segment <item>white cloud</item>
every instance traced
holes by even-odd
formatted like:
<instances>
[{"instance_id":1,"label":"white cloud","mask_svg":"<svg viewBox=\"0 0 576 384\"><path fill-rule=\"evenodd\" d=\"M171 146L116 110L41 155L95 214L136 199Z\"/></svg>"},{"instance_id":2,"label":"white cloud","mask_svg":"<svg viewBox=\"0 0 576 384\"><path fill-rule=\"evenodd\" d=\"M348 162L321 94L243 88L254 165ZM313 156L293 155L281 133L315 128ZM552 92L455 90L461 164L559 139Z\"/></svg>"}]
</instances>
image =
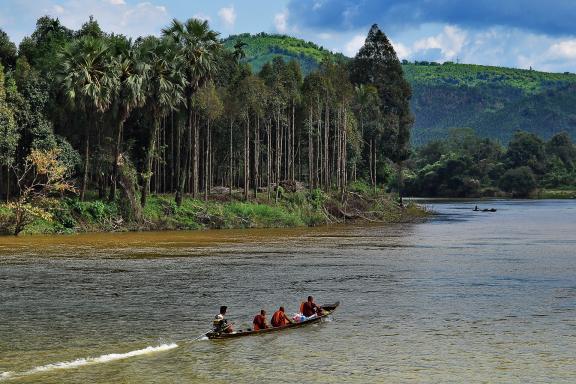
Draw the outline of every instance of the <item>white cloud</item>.
<instances>
[{"instance_id":1,"label":"white cloud","mask_svg":"<svg viewBox=\"0 0 576 384\"><path fill-rule=\"evenodd\" d=\"M313 3L312 11L313 10L315 11L321 8L324 4L324 0L315 0Z\"/></svg>"},{"instance_id":2,"label":"white cloud","mask_svg":"<svg viewBox=\"0 0 576 384\"><path fill-rule=\"evenodd\" d=\"M328 33L320 33L319 35L318 33L318 38L319 38L323 40L328 40L332 38L333 37L332 34Z\"/></svg>"},{"instance_id":3,"label":"white cloud","mask_svg":"<svg viewBox=\"0 0 576 384\"><path fill-rule=\"evenodd\" d=\"M448 26L450 25L444 27L441 33L435 36L432 36L416 41L413 46L413 51L425 51L431 49L439 49L442 54L441 60L445 61L454 59L462 51L467 39L467 32L454 26Z\"/></svg>"},{"instance_id":4,"label":"white cloud","mask_svg":"<svg viewBox=\"0 0 576 384\"><path fill-rule=\"evenodd\" d=\"M126 4L124 0L107 0L110 4L115 5L124 5Z\"/></svg>"},{"instance_id":5,"label":"white cloud","mask_svg":"<svg viewBox=\"0 0 576 384\"><path fill-rule=\"evenodd\" d=\"M236 19L236 14L233 6L229 6L231 7L227 7L221 8L218 12L218 14L225 25L229 27L233 27L235 23Z\"/></svg>"},{"instance_id":6,"label":"white cloud","mask_svg":"<svg viewBox=\"0 0 576 384\"><path fill-rule=\"evenodd\" d=\"M393 41L390 41L394 48L396 52L399 59L405 59L409 57L411 53L411 49L401 43Z\"/></svg>"},{"instance_id":7,"label":"white cloud","mask_svg":"<svg viewBox=\"0 0 576 384\"><path fill-rule=\"evenodd\" d=\"M288 30L288 19L289 13L288 15L288 10L285 10L280 13L276 14L274 18L274 24L277 32L282 33L286 33Z\"/></svg>"},{"instance_id":8,"label":"white cloud","mask_svg":"<svg viewBox=\"0 0 576 384\"><path fill-rule=\"evenodd\" d=\"M199 14L194 14L192 17L199 20L208 21L210 22L211 21L211 17L206 15L203 13L197 13Z\"/></svg>"},{"instance_id":9,"label":"white cloud","mask_svg":"<svg viewBox=\"0 0 576 384\"><path fill-rule=\"evenodd\" d=\"M364 45L366 37L364 34L359 34L357 35L356 35L346 44L345 49L345 53L349 56L355 56L359 49Z\"/></svg>"},{"instance_id":10,"label":"white cloud","mask_svg":"<svg viewBox=\"0 0 576 384\"><path fill-rule=\"evenodd\" d=\"M63 14L65 11L64 7L63 7L60 5L54 5L53 8L54 12L59 15Z\"/></svg>"},{"instance_id":11,"label":"white cloud","mask_svg":"<svg viewBox=\"0 0 576 384\"><path fill-rule=\"evenodd\" d=\"M547 53L551 58L564 59L569 59L573 60L576 59L576 39L561 41L552 45L549 49Z\"/></svg>"}]
</instances>

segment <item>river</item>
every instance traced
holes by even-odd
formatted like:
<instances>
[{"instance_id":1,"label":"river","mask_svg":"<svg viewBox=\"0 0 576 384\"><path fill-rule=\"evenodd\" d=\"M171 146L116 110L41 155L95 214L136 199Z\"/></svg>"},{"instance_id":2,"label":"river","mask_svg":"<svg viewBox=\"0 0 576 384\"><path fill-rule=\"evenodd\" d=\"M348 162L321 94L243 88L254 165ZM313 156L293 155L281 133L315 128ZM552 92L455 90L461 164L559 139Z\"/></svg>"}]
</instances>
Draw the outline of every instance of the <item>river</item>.
<instances>
[{"instance_id":1,"label":"river","mask_svg":"<svg viewBox=\"0 0 576 384\"><path fill-rule=\"evenodd\" d=\"M576 201L481 201L480 208L495 207L496 213L473 212L474 201L435 201L427 203L439 214L423 224L367 225L293 229L73 235L0 238L0 383L251 383L255 382L302 383L573 383L576 379ZM341 305L329 322L274 334L223 341L193 340L208 328L220 305L228 305L228 317L239 326L247 325L261 307L271 313L282 304L292 313L309 293L320 303L341 300Z\"/></svg>"}]
</instances>

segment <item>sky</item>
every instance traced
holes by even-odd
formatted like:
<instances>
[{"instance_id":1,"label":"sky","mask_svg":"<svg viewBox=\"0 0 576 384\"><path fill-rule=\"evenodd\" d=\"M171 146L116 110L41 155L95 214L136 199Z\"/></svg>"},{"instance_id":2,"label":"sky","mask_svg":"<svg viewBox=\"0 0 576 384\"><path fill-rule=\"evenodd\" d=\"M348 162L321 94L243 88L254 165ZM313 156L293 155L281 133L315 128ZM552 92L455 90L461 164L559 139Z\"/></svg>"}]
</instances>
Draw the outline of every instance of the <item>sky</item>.
<instances>
[{"instance_id":1,"label":"sky","mask_svg":"<svg viewBox=\"0 0 576 384\"><path fill-rule=\"evenodd\" d=\"M443 61L513 67L554 72L576 72L576 0L325 0L28 0L0 0L0 26L16 44L33 32L37 18L46 15L59 18L64 25L77 30L92 14L104 30L134 37L151 34L155 35L174 18L182 20L193 17L209 20L212 28L220 32L223 38L231 34L264 32L288 34L314 42L330 50L354 56L363 43L370 26L376 22L391 40L400 58L410 60Z\"/></svg>"}]
</instances>

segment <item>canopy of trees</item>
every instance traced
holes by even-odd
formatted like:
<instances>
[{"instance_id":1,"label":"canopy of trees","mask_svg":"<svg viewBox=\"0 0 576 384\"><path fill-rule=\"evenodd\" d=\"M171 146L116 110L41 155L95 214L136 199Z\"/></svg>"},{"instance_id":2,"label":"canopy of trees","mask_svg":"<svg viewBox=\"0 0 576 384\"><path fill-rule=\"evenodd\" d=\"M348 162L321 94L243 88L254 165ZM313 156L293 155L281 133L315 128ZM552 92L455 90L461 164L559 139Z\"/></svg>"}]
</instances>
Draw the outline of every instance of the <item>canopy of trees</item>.
<instances>
[{"instance_id":1,"label":"canopy of trees","mask_svg":"<svg viewBox=\"0 0 576 384\"><path fill-rule=\"evenodd\" d=\"M447 140L433 141L418 149L410 161L407 183L407 189L410 194L421 196L472 197L497 195L502 191L516 197L527 197L538 188L553 189L576 186L576 148L567 133L559 133L546 142L532 133L517 131L505 149L494 140L477 137L471 129L454 129Z\"/></svg>"},{"instance_id":2,"label":"canopy of trees","mask_svg":"<svg viewBox=\"0 0 576 384\"><path fill-rule=\"evenodd\" d=\"M4 66L0 71L0 196L9 199L20 194L14 172L34 150L58 150L59 158L72 171L82 200L93 193L102 199L123 200L132 218L137 218L150 193L172 193L179 205L185 194L208 199L215 185L230 191L241 187L245 198L262 193L278 198L281 188L295 188L299 184L314 188L346 190L350 180L365 179L373 184L385 182L391 161L405 160L412 121L408 106L410 87L404 80L401 66L386 36L375 25L370 31L365 46L351 63L329 57L324 58L318 68L304 76L299 63L276 57L255 73L241 60L245 55L243 41L237 40L232 49L225 49L217 33L204 21L193 19L183 22L175 20L162 31L161 37L143 37L133 40L103 31L92 17L77 31L68 30L56 19L41 17L32 36L24 38L16 52L5 34L0 33L0 58Z\"/></svg>"}]
</instances>

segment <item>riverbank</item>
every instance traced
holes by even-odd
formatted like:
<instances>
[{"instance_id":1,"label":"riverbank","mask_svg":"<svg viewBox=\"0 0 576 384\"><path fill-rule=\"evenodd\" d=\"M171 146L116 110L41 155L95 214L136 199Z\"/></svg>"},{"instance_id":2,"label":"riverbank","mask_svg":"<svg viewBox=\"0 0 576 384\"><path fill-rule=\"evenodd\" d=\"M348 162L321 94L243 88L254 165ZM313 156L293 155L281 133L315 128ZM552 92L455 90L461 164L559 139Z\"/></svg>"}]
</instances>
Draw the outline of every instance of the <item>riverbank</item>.
<instances>
[{"instance_id":1,"label":"riverbank","mask_svg":"<svg viewBox=\"0 0 576 384\"><path fill-rule=\"evenodd\" d=\"M277 200L274 195L269 199L265 192L256 197L244 202L240 192L229 194L211 194L209 200L185 198L181 206L177 206L172 195L152 195L143 210L142 221L132 221L124 219L119 203L96 199L81 202L76 198L66 198L58 200L51 200L42 207L51 217L37 217L27 225L21 234L65 234L89 232L109 232L253 228L280 228L308 226L312 227L335 223L368 222L394 223L399 222L410 222L422 220L431 214L424 207L414 203L401 207L393 196L381 190L374 191L368 188L357 187L350 190L343 199L339 193L326 193L320 190L294 192L281 194ZM7 234L11 233L11 214L6 205L0 205L0 232Z\"/></svg>"},{"instance_id":2,"label":"riverbank","mask_svg":"<svg viewBox=\"0 0 576 384\"><path fill-rule=\"evenodd\" d=\"M536 193L535 198L540 199L576 199L576 189L557 189L553 190L549 189L542 189Z\"/></svg>"}]
</instances>

